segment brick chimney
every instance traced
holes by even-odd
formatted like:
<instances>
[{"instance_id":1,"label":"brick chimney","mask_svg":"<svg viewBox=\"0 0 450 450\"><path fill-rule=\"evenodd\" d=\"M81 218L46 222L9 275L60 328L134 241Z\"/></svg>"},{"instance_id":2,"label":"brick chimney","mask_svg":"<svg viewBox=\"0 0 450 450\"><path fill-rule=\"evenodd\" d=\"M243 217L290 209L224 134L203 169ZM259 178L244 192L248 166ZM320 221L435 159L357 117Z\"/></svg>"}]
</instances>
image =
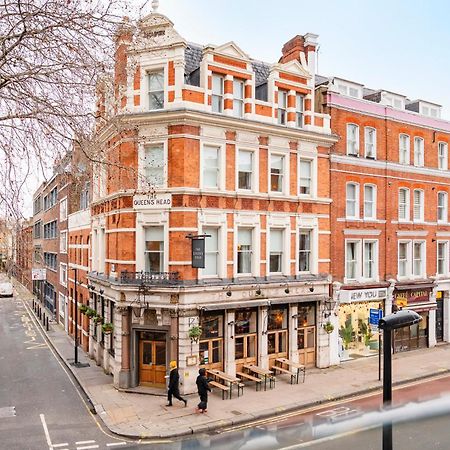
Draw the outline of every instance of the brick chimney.
<instances>
[{"instance_id":1,"label":"brick chimney","mask_svg":"<svg viewBox=\"0 0 450 450\"><path fill-rule=\"evenodd\" d=\"M278 62L285 63L294 60L302 61L302 53L303 55L312 75L315 71L315 65L317 42L318 35L312 33L308 33L304 35L298 35L294 37L286 43L284 45L282 49L282 56Z\"/></svg>"}]
</instances>

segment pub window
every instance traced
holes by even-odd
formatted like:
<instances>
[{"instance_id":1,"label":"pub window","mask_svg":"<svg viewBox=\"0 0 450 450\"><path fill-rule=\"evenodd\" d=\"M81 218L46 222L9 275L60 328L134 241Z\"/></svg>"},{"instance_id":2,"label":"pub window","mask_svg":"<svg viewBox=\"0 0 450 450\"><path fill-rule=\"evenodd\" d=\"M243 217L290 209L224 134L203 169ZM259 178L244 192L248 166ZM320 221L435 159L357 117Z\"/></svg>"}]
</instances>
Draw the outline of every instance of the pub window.
<instances>
[{"instance_id":1,"label":"pub window","mask_svg":"<svg viewBox=\"0 0 450 450\"><path fill-rule=\"evenodd\" d=\"M316 319L315 321L316 310L314 304L299 304L297 316L297 348L299 351L299 363L306 365L314 365L315 359L315 349Z\"/></svg>"},{"instance_id":2,"label":"pub window","mask_svg":"<svg viewBox=\"0 0 450 450\"><path fill-rule=\"evenodd\" d=\"M257 311L253 309L239 309L235 314L234 335L235 333L235 359L240 360L248 358L256 358L257 320Z\"/></svg>"},{"instance_id":3,"label":"pub window","mask_svg":"<svg viewBox=\"0 0 450 450\"><path fill-rule=\"evenodd\" d=\"M164 262L164 231L163 227L146 227L145 230L145 268L146 272L163 272Z\"/></svg>"},{"instance_id":4,"label":"pub window","mask_svg":"<svg viewBox=\"0 0 450 450\"><path fill-rule=\"evenodd\" d=\"M268 354L276 354L283 353L287 351L287 307L280 307L278 308L270 309L268 312Z\"/></svg>"},{"instance_id":5,"label":"pub window","mask_svg":"<svg viewBox=\"0 0 450 450\"><path fill-rule=\"evenodd\" d=\"M200 326L202 330L202 334L199 345L200 365L222 364L223 358L223 315L215 313L208 313L201 316L200 321Z\"/></svg>"}]
</instances>

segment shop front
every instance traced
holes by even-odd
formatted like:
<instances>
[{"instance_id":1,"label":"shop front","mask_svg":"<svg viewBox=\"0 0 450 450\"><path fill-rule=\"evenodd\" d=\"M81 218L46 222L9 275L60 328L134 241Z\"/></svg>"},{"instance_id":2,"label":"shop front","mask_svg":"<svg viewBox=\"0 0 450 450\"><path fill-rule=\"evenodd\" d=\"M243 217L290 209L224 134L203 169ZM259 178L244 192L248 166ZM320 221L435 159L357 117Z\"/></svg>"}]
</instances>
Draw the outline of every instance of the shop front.
<instances>
[{"instance_id":1,"label":"shop front","mask_svg":"<svg viewBox=\"0 0 450 450\"><path fill-rule=\"evenodd\" d=\"M277 358L288 358L288 334L289 334L287 317L288 313L288 305L279 305L268 310L268 319L267 334L268 344L269 366L270 367L274 366Z\"/></svg>"},{"instance_id":2,"label":"shop front","mask_svg":"<svg viewBox=\"0 0 450 450\"><path fill-rule=\"evenodd\" d=\"M200 326L202 330L202 335L199 344L199 350L200 366L209 369L214 369L223 370L224 340L224 312L211 312L209 313L205 313L200 316Z\"/></svg>"},{"instance_id":3,"label":"shop front","mask_svg":"<svg viewBox=\"0 0 450 450\"><path fill-rule=\"evenodd\" d=\"M236 371L242 371L243 364L258 364L257 359L258 337L257 333L258 327L257 319L258 315L258 308L245 308L236 310L235 314L234 329L235 353Z\"/></svg>"},{"instance_id":4,"label":"shop front","mask_svg":"<svg viewBox=\"0 0 450 450\"><path fill-rule=\"evenodd\" d=\"M398 329L394 331L393 342L393 348L394 352L399 352L412 350L420 348L426 348L429 346L430 334L430 328L436 326L436 302L431 301L432 284L417 287L407 286L396 286L393 295L393 310L394 312L403 308L413 310L419 314L422 318L420 322L411 326Z\"/></svg>"},{"instance_id":5,"label":"shop front","mask_svg":"<svg viewBox=\"0 0 450 450\"><path fill-rule=\"evenodd\" d=\"M344 289L340 291L339 296L339 342L341 360L373 355L378 353L379 332L376 324L371 324L370 319L371 315L384 315L385 303L387 292L387 288L382 287L378 288L364 289Z\"/></svg>"},{"instance_id":6,"label":"shop front","mask_svg":"<svg viewBox=\"0 0 450 450\"><path fill-rule=\"evenodd\" d=\"M316 303L301 303L298 305L297 322L297 338L298 356L299 362L307 367L314 367L316 360Z\"/></svg>"}]
</instances>

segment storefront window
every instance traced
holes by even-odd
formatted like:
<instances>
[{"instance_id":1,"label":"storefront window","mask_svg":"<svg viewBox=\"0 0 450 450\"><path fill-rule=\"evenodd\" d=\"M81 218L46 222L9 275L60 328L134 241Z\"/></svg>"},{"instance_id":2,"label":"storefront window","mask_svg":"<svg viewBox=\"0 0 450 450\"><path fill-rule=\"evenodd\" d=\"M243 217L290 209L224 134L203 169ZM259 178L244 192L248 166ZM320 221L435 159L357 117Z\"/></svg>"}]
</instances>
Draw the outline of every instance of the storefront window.
<instances>
[{"instance_id":1,"label":"storefront window","mask_svg":"<svg viewBox=\"0 0 450 450\"><path fill-rule=\"evenodd\" d=\"M280 329L287 328L287 309L285 306L284 308L270 309L268 313L268 330L276 330Z\"/></svg>"},{"instance_id":2,"label":"storefront window","mask_svg":"<svg viewBox=\"0 0 450 450\"><path fill-rule=\"evenodd\" d=\"M200 365L208 365L208 367L222 368L223 358L223 314L212 313L203 315L200 320L200 325L202 329L202 336L199 345Z\"/></svg>"},{"instance_id":3,"label":"storefront window","mask_svg":"<svg viewBox=\"0 0 450 450\"><path fill-rule=\"evenodd\" d=\"M280 353L287 353L287 307L279 307L281 308L271 309L268 312L268 354L276 354L279 356Z\"/></svg>"},{"instance_id":4,"label":"storefront window","mask_svg":"<svg viewBox=\"0 0 450 450\"><path fill-rule=\"evenodd\" d=\"M355 303L341 304L339 311L339 334L341 345L340 351L347 351L347 357L351 357L365 356L378 351L378 338L379 334L377 328L369 325L370 309L374 310L383 309L383 305L378 302L353 302Z\"/></svg>"}]
</instances>

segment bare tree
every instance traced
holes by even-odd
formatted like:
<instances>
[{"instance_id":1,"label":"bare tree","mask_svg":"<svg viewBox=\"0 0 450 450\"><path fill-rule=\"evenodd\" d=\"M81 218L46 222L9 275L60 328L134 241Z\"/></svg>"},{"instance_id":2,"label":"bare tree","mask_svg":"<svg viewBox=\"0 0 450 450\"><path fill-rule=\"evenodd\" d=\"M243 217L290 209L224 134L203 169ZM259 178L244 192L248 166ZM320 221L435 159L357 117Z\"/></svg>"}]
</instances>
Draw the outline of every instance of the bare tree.
<instances>
[{"instance_id":1,"label":"bare tree","mask_svg":"<svg viewBox=\"0 0 450 450\"><path fill-rule=\"evenodd\" d=\"M27 177L37 171L45 173L48 165L61 160L71 147L73 138L77 136L83 141L92 131L96 82L105 74L111 73L112 59L114 50L113 39L117 25L124 13L128 13L127 2L120 0L0 0L0 175L2 182L0 189L0 201L7 207L8 215L19 216L20 191Z\"/></svg>"}]
</instances>

